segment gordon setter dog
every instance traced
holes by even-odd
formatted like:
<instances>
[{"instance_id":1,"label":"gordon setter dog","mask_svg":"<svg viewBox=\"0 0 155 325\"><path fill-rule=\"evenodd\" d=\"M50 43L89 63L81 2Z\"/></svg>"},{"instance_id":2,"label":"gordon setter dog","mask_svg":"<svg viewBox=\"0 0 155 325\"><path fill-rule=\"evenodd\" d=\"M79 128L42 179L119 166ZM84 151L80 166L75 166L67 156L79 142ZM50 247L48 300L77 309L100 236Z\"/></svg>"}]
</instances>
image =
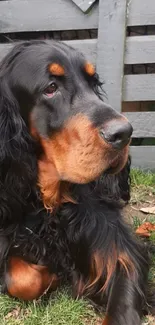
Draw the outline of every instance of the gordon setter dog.
<instances>
[{"instance_id":1,"label":"gordon setter dog","mask_svg":"<svg viewBox=\"0 0 155 325\"><path fill-rule=\"evenodd\" d=\"M132 129L127 119L118 113L103 101L100 89L101 84L94 67L81 53L61 42L36 40L18 43L3 60L0 66L0 244L0 264L2 291L20 299L31 300L39 298L48 290L53 290L66 281L71 284L74 297L86 296L99 304L107 303L107 310L103 325L137 325L141 323L142 311L147 301L146 292L148 269L148 259L143 246L135 238L121 216L122 203L128 201L130 184L129 175L130 163L128 152Z\"/></svg>"}]
</instances>

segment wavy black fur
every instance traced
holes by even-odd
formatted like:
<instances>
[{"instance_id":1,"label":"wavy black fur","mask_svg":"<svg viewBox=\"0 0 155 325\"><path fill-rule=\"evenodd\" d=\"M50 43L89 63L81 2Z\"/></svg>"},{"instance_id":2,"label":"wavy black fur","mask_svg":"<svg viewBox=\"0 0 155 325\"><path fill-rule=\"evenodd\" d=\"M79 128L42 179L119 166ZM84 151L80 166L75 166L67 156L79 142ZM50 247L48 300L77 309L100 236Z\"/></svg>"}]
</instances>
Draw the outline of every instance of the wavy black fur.
<instances>
[{"instance_id":1,"label":"wavy black fur","mask_svg":"<svg viewBox=\"0 0 155 325\"><path fill-rule=\"evenodd\" d=\"M143 310L147 303L147 290L148 258L143 245L136 240L121 216L122 201L127 202L130 197L130 158L124 169L117 175L103 175L97 181L84 185L71 185L71 194L78 204L64 203L52 216L43 206L37 186L37 161L39 154L37 145L29 133L25 114L20 109L25 106L29 107L33 105L32 94L28 93L27 84L18 85L18 93L16 88L19 81L11 78L14 67L20 60L20 55L24 50L34 44L45 44L41 41L38 42L29 42L17 45L3 61L0 68L0 243L0 250L1 280L3 287L5 288L4 278L7 271L7 264L10 256L18 256L29 262L47 265L50 271L57 274L64 280L68 280L73 286L74 296L83 294L103 305L105 297L107 301L107 317L106 325L140 325ZM127 271L118 260L112 272L105 291L101 290L108 275L105 266L97 281L93 286L89 285L91 264L93 254L97 252L106 263L111 259L115 260L113 246L117 256L126 256L130 263ZM83 292L79 291L79 281L83 282ZM69 54L71 50L65 47L65 51ZM18 71L20 80L20 73L24 73L24 66L22 71ZM58 46L54 43L54 47Z\"/></svg>"}]
</instances>

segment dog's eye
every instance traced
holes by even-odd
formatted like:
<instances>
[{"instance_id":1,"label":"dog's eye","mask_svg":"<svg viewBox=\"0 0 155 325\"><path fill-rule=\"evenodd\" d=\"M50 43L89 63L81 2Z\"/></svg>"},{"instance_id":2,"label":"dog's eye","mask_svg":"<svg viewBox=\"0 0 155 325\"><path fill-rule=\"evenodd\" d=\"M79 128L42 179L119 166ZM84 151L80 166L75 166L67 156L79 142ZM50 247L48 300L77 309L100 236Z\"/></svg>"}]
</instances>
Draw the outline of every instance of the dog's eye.
<instances>
[{"instance_id":1,"label":"dog's eye","mask_svg":"<svg viewBox=\"0 0 155 325\"><path fill-rule=\"evenodd\" d=\"M48 97L52 97L55 92L56 92L57 88L57 87L56 83L52 82L45 90L44 94L45 92L45 96L46 94Z\"/></svg>"}]
</instances>

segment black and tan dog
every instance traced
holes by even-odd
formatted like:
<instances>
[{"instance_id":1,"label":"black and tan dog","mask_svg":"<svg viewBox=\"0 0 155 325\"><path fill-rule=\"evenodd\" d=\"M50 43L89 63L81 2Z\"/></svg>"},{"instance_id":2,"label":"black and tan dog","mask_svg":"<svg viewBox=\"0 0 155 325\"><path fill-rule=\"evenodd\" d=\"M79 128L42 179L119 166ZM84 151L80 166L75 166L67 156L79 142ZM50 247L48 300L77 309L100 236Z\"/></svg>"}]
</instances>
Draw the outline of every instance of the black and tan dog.
<instances>
[{"instance_id":1,"label":"black and tan dog","mask_svg":"<svg viewBox=\"0 0 155 325\"><path fill-rule=\"evenodd\" d=\"M103 325L137 325L141 323L142 310L146 302L146 296L145 289L147 282L148 265L144 250L133 237L122 219L120 212L120 200L128 200L129 194L129 168L128 151L132 129L131 125L125 118L103 102L99 92L100 82L92 64L86 61L82 54L62 43L51 41L31 41L16 45L13 49L4 59L0 67L0 244L1 281L3 285L3 289L13 296L27 300L36 299L42 295L47 288L54 289L65 279L72 283L74 297L85 295L102 304L107 299L107 312Z\"/></svg>"}]
</instances>

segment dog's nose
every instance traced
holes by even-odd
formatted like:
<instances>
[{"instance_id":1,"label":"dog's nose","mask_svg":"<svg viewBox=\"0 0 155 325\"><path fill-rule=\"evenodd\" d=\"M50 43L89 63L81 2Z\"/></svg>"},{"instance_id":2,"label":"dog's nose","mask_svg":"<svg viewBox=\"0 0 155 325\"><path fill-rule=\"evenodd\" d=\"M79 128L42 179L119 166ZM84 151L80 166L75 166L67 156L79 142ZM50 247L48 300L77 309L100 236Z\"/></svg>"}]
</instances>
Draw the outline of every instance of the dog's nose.
<instances>
[{"instance_id":1,"label":"dog's nose","mask_svg":"<svg viewBox=\"0 0 155 325\"><path fill-rule=\"evenodd\" d=\"M105 126L100 129L100 134L103 139L110 144L115 148L119 150L126 146L129 143L131 135L132 135L133 129L130 123L125 119L115 119L106 123Z\"/></svg>"}]
</instances>

